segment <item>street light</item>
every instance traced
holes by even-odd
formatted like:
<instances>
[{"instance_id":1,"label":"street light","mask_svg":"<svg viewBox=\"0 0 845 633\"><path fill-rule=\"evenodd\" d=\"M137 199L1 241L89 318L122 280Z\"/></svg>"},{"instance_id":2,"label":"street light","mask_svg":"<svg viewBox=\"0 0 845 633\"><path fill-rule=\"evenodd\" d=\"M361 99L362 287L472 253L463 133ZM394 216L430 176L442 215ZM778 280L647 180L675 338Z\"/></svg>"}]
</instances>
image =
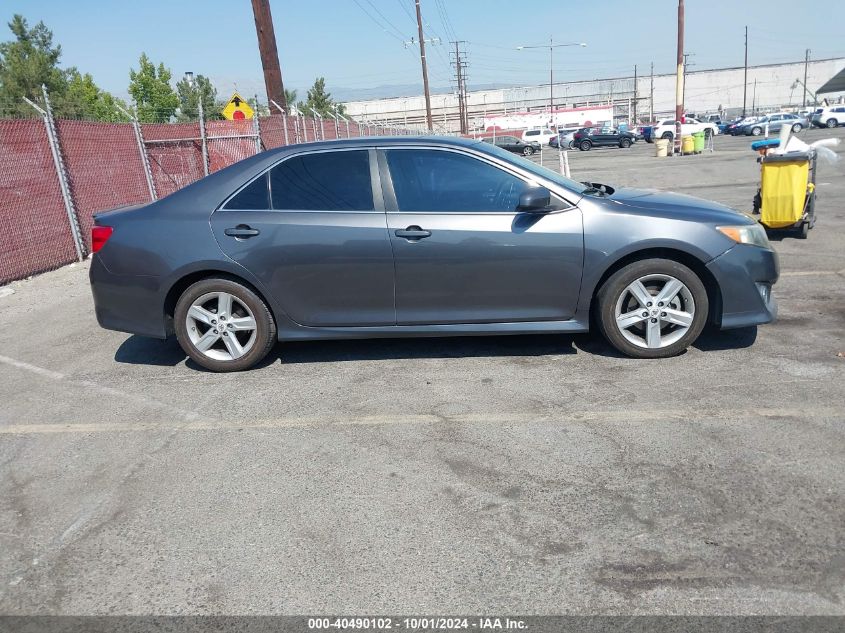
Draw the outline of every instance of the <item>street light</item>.
<instances>
[{"instance_id":1,"label":"street light","mask_svg":"<svg viewBox=\"0 0 845 633\"><path fill-rule=\"evenodd\" d=\"M585 47L588 45L583 42L577 43L577 42L554 44L552 36L550 36L548 45L522 46L518 46L517 50L535 49L548 48L550 55L550 116L553 120L553 103L554 99L553 86L553 50L556 48L575 46Z\"/></svg>"}]
</instances>

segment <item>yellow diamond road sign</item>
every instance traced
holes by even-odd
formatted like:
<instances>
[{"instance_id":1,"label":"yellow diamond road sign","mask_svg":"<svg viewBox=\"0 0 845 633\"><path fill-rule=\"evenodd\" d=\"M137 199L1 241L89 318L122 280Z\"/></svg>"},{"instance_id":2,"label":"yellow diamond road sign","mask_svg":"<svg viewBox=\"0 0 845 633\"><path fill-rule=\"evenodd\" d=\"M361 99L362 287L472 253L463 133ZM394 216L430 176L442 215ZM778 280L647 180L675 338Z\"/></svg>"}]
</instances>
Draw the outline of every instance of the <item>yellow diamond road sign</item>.
<instances>
[{"instance_id":1,"label":"yellow diamond road sign","mask_svg":"<svg viewBox=\"0 0 845 633\"><path fill-rule=\"evenodd\" d=\"M254 112L248 103L238 94L238 93L234 93L222 111L223 116L227 119L232 120L241 120L253 118Z\"/></svg>"}]
</instances>

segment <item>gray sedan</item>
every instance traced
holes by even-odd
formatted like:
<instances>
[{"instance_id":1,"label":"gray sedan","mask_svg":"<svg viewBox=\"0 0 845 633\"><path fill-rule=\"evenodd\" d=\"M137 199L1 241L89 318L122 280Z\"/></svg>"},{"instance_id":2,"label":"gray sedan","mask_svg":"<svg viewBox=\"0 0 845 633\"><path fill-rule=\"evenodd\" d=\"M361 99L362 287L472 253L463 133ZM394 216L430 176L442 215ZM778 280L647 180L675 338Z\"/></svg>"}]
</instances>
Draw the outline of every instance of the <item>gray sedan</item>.
<instances>
[{"instance_id":1,"label":"gray sedan","mask_svg":"<svg viewBox=\"0 0 845 633\"><path fill-rule=\"evenodd\" d=\"M586 332L595 323L614 348L636 358L657 358L679 354L695 341L708 321L726 329L770 322L777 312L771 289L778 277L778 261L761 226L748 216L721 205L682 195L573 181L492 144L463 139L395 137L328 141L267 151L215 173L155 203L98 214L92 232L93 255L90 276L97 318L102 327L162 338L174 333L186 354L200 366L216 371L242 370L260 362L278 340Z\"/></svg>"},{"instance_id":2,"label":"gray sedan","mask_svg":"<svg viewBox=\"0 0 845 633\"><path fill-rule=\"evenodd\" d=\"M809 122L807 119L795 114L787 113L775 114L762 117L751 123L742 126L740 134L758 136L764 133L768 126L769 133L779 133L781 129L784 125L791 126L792 132L796 133L809 127Z\"/></svg>"}]
</instances>

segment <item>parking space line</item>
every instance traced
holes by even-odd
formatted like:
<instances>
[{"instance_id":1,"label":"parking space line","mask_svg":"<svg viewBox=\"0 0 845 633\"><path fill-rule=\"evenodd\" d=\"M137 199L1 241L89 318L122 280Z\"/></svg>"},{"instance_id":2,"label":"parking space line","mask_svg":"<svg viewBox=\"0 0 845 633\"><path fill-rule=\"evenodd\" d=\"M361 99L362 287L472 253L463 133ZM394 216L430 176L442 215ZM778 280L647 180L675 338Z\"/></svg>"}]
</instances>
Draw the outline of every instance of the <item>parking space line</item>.
<instances>
[{"instance_id":1,"label":"parking space line","mask_svg":"<svg viewBox=\"0 0 845 633\"><path fill-rule=\"evenodd\" d=\"M788 271L779 273L781 277L792 277L815 276L845 275L845 270L837 271L832 271L825 270L821 271Z\"/></svg>"},{"instance_id":2,"label":"parking space line","mask_svg":"<svg viewBox=\"0 0 845 633\"><path fill-rule=\"evenodd\" d=\"M161 401L146 396L130 393L101 385L93 381L75 379L65 374L44 368L22 361L17 360L0 354L0 363L26 371L54 381L59 381L111 396L117 397L143 405L163 409L184 420L194 420L200 416L194 411L182 409Z\"/></svg>"},{"instance_id":3,"label":"parking space line","mask_svg":"<svg viewBox=\"0 0 845 633\"><path fill-rule=\"evenodd\" d=\"M507 413L479 413L444 416L435 414L398 414L365 416L357 419L341 419L330 416L318 417L286 418L250 421L216 421L204 419L177 423L163 423L145 422L121 423L13 424L0 428L0 435L80 434L173 431L204 431L246 429L324 429L332 427L447 424L460 425L487 424L502 425L547 423L592 424L610 423L615 424L646 422L660 420L664 421L687 422L699 419L768 419L795 418L800 420L843 419L842 409L833 407L808 407L799 409L768 408L711 410L691 409L661 410L656 414L654 409L638 410L570 411L557 414Z\"/></svg>"}]
</instances>

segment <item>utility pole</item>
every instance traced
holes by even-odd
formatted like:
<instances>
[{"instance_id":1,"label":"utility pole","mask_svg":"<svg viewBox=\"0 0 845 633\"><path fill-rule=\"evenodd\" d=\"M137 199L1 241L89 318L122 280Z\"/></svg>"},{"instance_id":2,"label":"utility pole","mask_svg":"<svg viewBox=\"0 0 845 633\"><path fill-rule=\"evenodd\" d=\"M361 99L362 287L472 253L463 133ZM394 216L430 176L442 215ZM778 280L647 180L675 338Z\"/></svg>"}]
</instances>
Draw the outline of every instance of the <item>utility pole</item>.
<instances>
[{"instance_id":1,"label":"utility pole","mask_svg":"<svg viewBox=\"0 0 845 633\"><path fill-rule=\"evenodd\" d=\"M430 132L433 128L431 110L429 85L425 52L425 42L421 15L420 0L415 0L415 5L418 28L419 43L422 71L426 110L426 120L428 129Z\"/></svg>"},{"instance_id":2,"label":"utility pole","mask_svg":"<svg viewBox=\"0 0 845 633\"><path fill-rule=\"evenodd\" d=\"M650 97L649 101L650 105L650 113L649 122L654 122L654 65L651 61L650 70Z\"/></svg>"},{"instance_id":3,"label":"utility pole","mask_svg":"<svg viewBox=\"0 0 845 633\"><path fill-rule=\"evenodd\" d=\"M688 57L694 55L693 53L684 53L683 57L684 59L684 71L683 84L682 101L685 105L685 96L686 76L687 68L693 64L688 64Z\"/></svg>"},{"instance_id":4,"label":"utility pole","mask_svg":"<svg viewBox=\"0 0 845 633\"><path fill-rule=\"evenodd\" d=\"M743 119L746 115L747 93L747 87L748 57L748 28L746 25L745 30L745 47L744 70L743 102L743 109L742 113Z\"/></svg>"},{"instance_id":5,"label":"utility pole","mask_svg":"<svg viewBox=\"0 0 845 633\"><path fill-rule=\"evenodd\" d=\"M466 134L468 130L468 120L465 71L466 65L465 59L460 50L461 41L454 41L455 49L455 59L453 63L456 70L456 75L458 102L461 133Z\"/></svg>"},{"instance_id":6,"label":"utility pole","mask_svg":"<svg viewBox=\"0 0 845 633\"><path fill-rule=\"evenodd\" d=\"M803 99L803 107L806 107L807 103L806 96L807 92L806 88L808 76L808 65L809 61L810 49L806 49L805 56L804 82Z\"/></svg>"},{"instance_id":7,"label":"utility pole","mask_svg":"<svg viewBox=\"0 0 845 633\"><path fill-rule=\"evenodd\" d=\"M678 6L677 51L676 88L676 106L675 111L676 127L674 143L676 153L680 154L682 143L682 121L684 109L683 104L684 57L683 53L684 49L684 0L679 0Z\"/></svg>"},{"instance_id":8,"label":"utility pole","mask_svg":"<svg viewBox=\"0 0 845 633\"><path fill-rule=\"evenodd\" d=\"M633 114L631 117L631 125L636 127L637 123L637 109L638 89L637 66L635 63L634 68L634 80L633 95Z\"/></svg>"},{"instance_id":9,"label":"utility pole","mask_svg":"<svg viewBox=\"0 0 845 633\"><path fill-rule=\"evenodd\" d=\"M260 54L264 75L268 103L275 101L286 111L288 107L285 97L271 12L268 0L252 0L252 4L258 40Z\"/></svg>"}]
</instances>

